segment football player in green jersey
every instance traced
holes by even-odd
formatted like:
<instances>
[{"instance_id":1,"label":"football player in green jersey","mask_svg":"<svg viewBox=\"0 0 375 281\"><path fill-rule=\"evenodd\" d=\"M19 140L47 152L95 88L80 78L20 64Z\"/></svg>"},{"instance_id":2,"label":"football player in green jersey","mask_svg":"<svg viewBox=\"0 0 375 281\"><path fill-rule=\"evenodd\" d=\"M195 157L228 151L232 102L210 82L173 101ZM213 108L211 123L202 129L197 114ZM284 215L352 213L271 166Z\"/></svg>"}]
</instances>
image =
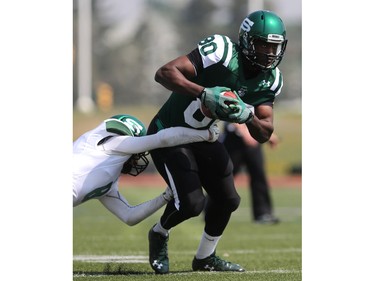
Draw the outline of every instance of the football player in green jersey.
<instances>
[{"instance_id":1,"label":"football player in green jersey","mask_svg":"<svg viewBox=\"0 0 375 281\"><path fill-rule=\"evenodd\" d=\"M249 132L258 142L263 143L269 139L274 129L273 122L273 106L275 98L280 92L283 84L283 77L277 66L282 60L287 43L285 26L280 18L273 12L263 10L250 13L240 25L238 43L233 42L227 36L215 34L200 41L194 50L169 62L157 70L155 80L172 92L168 99L151 122L148 131L148 135L172 126L181 126L198 129L205 129L220 119L235 123L246 123ZM174 197L167 205L159 221L149 230L149 262L155 273L162 274L169 272L168 242L170 229L191 217L198 216L205 208L205 226L199 246L192 263L193 270L212 271L244 271L243 266L223 260L216 255L216 247L229 221L232 212L239 208L240 198L234 186L233 173L233 165L223 144L217 141L212 143L201 142L154 150L150 152L156 167L173 191ZM219 94L227 90L235 91L241 97L233 112L229 110L226 102L234 100ZM201 103L213 113L213 119L202 114ZM203 188L208 196L206 200Z\"/></svg>"}]
</instances>

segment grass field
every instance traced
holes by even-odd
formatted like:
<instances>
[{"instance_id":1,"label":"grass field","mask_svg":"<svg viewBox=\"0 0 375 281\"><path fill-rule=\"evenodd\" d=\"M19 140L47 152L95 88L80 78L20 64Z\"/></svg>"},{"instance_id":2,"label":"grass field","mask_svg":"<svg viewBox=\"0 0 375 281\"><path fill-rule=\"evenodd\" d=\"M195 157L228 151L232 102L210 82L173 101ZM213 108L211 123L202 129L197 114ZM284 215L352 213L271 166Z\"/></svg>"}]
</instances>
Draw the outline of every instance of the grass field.
<instances>
[{"instance_id":1,"label":"grass field","mask_svg":"<svg viewBox=\"0 0 375 281\"><path fill-rule=\"evenodd\" d=\"M217 248L217 255L223 258L241 264L247 271L243 273L201 273L193 272L191 268L191 262L199 243L204 224L201 216L188 220L172 230L169 245L170 267L171 274L160 276L154 274L148 263L148 244L147 235L150 228L158 219L163 211L161 210L136 226L130 227L125 225L110 213L95 199L73 209L73 280L171 280L175 281L182 280L237 280L287 281L302 280L302 228L301 205L301 187L279 186L272 189L276 214L282 221L279 225L269 226L252 224L250 215L248 190L242 186L238 188L242 200L240 206L233 215L229 224ZM162 193L163 187L131 186L125 186L119 189L128 199L130 203L136 204Z\"/></svg>"},{"instance_id":2,"label":"grass field","mask_svg":"<svg viewBox=\"0 0 375 281\"><path fill-rule=\"evenodd\" d=\"M302 227L301 202L302 198L301 185L293 186L286 184L273 185L272 193L276 215L282 220L281 224L273 226L264 226L251 223L249 197L248 190L243 186L237 186L242 199L240 206L233 215L229 224L217 248L217 255L223 258L240 264L246 269L246 273L198 273L191 270L191 262L198 246L204 225L202 217L196 217L185 222L173 229L169 243L170 268L171 274L161 276L155 275L148 263L148 242L147 235L150 228L160 217L162 210L135 226L131 227L125 225L110 213L95 199L73 209L73 280L100 280L104 281L115 280L169 280L173 281L186 280L237 280L287 281L302 280ZM269 176L285 176L290 166L301 162L302 147L301 134L301 113L275 108L275 130L282 140L278 149L272 150L265 144L266 163ZM123 113L135 115L147 125L157 111L156 107L143 106L117 108L110 112L96 112L89 115L73 112L73 139L100 123L104 119L114 114ZM142 186L129 184L125 182L120 190L131 204L137 204L160 194L164 189L165 184L157 186L148 184Z\"/></svg>"}]
</instances>

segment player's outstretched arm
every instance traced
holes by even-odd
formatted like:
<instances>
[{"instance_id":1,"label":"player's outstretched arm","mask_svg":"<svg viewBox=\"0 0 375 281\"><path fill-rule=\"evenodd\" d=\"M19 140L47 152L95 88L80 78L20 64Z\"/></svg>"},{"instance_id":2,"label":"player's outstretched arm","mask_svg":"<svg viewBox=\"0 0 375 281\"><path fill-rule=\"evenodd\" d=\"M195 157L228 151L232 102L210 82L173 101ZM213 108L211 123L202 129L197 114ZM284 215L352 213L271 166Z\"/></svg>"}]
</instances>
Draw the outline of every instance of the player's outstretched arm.
<instances>
[{"instance_id":1,"label":"player's outstretched arm","mask_svg":"<svg viewBox=\"0 0 375 281\"><path fill-rule=\"evenodd\" d=\"M110 192L98 200L112 213L122 221L129 226L133 226L137 224L153 214L166 204L168 201L165 197L164 193L152 199L136 205L131 205L120 193L117 188L110 190Z\"/></svg>"},{"instance_id":2,"label":"player's outstretched arm","mask_svg":"<svg viewBox=\"0 0 375 281\"><path fill-rule=\"evenodd\" d=\"M113 137L101 145L102 149L110 153L117 153L132 154L139 153L159 148L175 146L189 143L207 141L211 142L216 141L219 135L219 130L216 124L205 130L199 130L181 127L173 127L164 129L155 134L138 137L124 136L117 136Z\"/></svg>"}]
</instances>

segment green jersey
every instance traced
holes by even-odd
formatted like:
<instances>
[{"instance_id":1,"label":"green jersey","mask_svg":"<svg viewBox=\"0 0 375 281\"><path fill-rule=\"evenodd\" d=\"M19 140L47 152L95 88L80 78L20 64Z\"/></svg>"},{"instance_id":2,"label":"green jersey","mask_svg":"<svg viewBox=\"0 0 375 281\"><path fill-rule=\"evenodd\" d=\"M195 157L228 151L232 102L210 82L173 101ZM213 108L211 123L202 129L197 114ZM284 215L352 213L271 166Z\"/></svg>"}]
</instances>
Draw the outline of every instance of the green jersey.
<instances>
[{"instance_id":1,"label":"green jersey","mask_svg":"<svg viewBox=\"0 0 375 281\"><path fill-rule=\"evenodd\" d=\"M249 79L245 78L242 60L240 53L239 46L231 41L227 36L219 35L214 35L204 39L198 43L198 48L203 64L203 68L191 81L205 87L213 87L218 86L227 87L237 92L244 102L255 107L261 104L268 103L273 104L275 98L280 92L283 85L283 80L281 72L278 68L260 72L257 76ZM203 115L200 109L201 105L200 99L173 92L169 98L159 111L158 115L161 127L183 126L198 129L205 129L216 121Z\"/></svg>"}]
</instances>

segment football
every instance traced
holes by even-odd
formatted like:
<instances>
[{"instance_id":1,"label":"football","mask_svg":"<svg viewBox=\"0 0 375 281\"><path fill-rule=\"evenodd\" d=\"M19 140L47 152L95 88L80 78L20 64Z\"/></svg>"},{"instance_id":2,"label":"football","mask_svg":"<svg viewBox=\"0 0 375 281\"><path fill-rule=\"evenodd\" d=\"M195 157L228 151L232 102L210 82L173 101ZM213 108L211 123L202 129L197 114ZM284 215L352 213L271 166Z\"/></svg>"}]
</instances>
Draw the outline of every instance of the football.
<instances>
[{"instance_id":1,"label":"football","mask_svg":"<svg viewBox=\"0 0 375 281\"><path fill-rule=\"evenodd\" d=\"M201 111L203 114L204 115L209 118L213 119L213 116L211 112L208 108L203 105L203 102L201 105ZM222 92L221 95L227 96L232 98L237 99L237 97L235 93L231 91L224 91L226 92ZM227 105L227 102L226 103Z\"/></svg>"}]
</instances>

